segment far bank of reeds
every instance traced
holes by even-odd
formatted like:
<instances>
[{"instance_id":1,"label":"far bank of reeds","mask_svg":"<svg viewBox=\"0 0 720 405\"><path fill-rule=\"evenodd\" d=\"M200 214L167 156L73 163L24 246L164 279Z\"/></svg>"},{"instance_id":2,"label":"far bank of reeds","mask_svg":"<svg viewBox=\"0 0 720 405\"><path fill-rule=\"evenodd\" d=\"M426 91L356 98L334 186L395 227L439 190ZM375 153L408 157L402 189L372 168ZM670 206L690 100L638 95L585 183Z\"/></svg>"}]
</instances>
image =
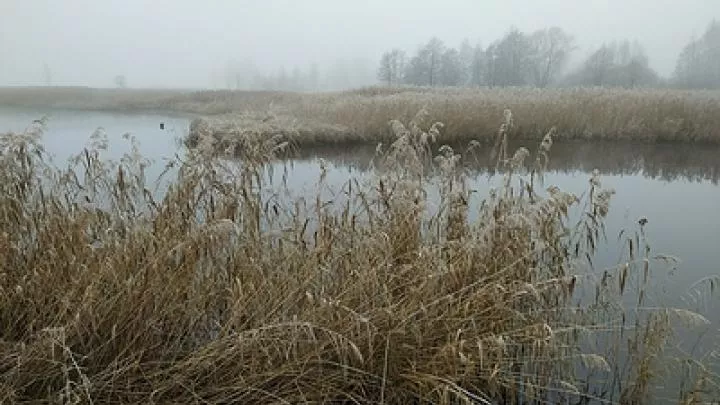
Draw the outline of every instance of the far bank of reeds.
<instances>
[{"instance_id":1,"label":"far bank of reeds","mask_svg":"<svg viewBox=\"0 0 720 405\"><path fill-rule=\"evenodd\" d=\"M508 108L514 112L515 124L511 138L538 140L552 127L556 127L556 139L671 142L720 143L720 94L712 91L691 91L660 89L615 89L593 88L543 89L521 88L381 88L377 87L332 93L303 93L248 91L117 90L80 88L0 88L0 105L128 111L156 111L179 112L205 117L211 129L218 137L239 135L237 128L257 127L272 133L297 134L292 141L301 146L337 144L372 144L393 140L386 123L392 119L410 120L422 107L428 110L431 119L447 123L448 141L458 143L474 140L490 142L494 139L502 112Z\"/></svg>"},{"instance_id":2,"label":"far bank of reeds","mask_svg":"<svg viewBox=\"0 0 720 405\"><path fill-rule=\"evenodd\" d=\"M448 123L446 129L450 143L460 144L475 140L488 143L494 140L503 111L510 108L514 113L515 125L510 137L514 139L538 140L554 126L557 140L712 143L720 142L720 97L710 92L686 92L662 90L577 89L370 89L332 94L309 94L287 103L276 104L261 112L249 110L204 118L216 138L243 136L237 130L256 127L269 133L296 133L292 141L301 146L372 144L392 141L392 134L386 123L396 117L409 121L419 109L427 109L430 119Z\"/></svg>"}]
</instances>

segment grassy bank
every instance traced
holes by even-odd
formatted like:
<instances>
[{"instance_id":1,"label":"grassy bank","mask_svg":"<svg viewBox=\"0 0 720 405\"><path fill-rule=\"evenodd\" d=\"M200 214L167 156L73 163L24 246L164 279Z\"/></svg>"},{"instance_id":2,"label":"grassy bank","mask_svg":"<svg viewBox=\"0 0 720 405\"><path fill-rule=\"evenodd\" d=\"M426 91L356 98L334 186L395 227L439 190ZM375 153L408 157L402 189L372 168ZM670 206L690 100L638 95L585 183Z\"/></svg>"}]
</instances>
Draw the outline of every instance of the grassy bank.
<instances>
[{"instance_id":1,"label":"grassy bank","mask_svg":"<svg viewBox=\"0 0 720 405\"><path fill-rule=\"evenodd\" d=\"M33 106L130 111L154 110L180 112L206 116L209 128L219 138L244 136L241 132L253 129L268 134L294 134L294 143L304 146L318 145L389 142L393 139L387 124L391 119L409 120L422 108L426 108L430 119L447 123L446 133L457 143L473 140L494 141L501 114L507 107L514 112L515 124L511 137L538 140L553 126L557 128L556 139L579 139L626 140L646 142L720 142L720 97L717 92L666 90L631 90L588 88L566 89L437 89L407 88L399 89L373 88L334 93L307 94L274 92L136 90L105 90L81 88L0 88L0 105Z\"/></svg>"},{"instance_id":2,"label":"grassy bank","mask_svg":"<svg viewBox=\"0 0 720 405\"><path fill-rule=\"evenodd\" d=\"M547 191L538 186L553 140L545 136L531 152L523 148L505 153L512 116L506 115L497 137L498 167L506 176L482 207L475 222L468 221L468 200L472 197L453 151L445 146L437 157L428 153L434 138L446 136L439 126L418 116L406 123L393 122L394 142L378 158L377 172L367 183L351 180L330 194L321 174L316 195L288 196L282 184L268 182L267 166L288 146L283 140L250 133L242 139L242 165L201 144L173 164L180 170L176 182L161 199L154 200L142 172L146 162L135 153L115 164L102 160L102 140L78 155L74 166L59 171L45 165L40 144L41 128L0 137L0 368L0 401L38 403L293 403L416 404L499 403L652 403L651 387L661 383L662 371L678 360L664 354L676 321L703 325L707 320L690 311L646 305L645 277L654 263L641 230L628 238L630 248L620 266L597 273L588 272L584 262L602 240L602 222L609 209L612 192L594 175L581 198L553 187ZM713 394L713 380L700 363L680 362L687 370L677 400L695 404ZM579 304L575 297L578 290L594 292L594 299ZM430 201L424 191L431 183L440 190L438 201ZM632 308L620 305L631 289L636 296Z\"/></svg>"}]
</instances>

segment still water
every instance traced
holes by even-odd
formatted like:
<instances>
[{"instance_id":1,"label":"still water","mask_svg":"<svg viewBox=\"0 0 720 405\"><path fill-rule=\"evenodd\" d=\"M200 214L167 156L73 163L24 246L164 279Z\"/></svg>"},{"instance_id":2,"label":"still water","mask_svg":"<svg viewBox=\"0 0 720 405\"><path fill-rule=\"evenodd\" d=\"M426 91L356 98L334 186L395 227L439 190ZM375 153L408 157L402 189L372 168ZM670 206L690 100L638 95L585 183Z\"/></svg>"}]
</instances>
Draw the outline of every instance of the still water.
<instances>
[{"instance_id":1,"label":"still water","mask_svg":"<svg viewBox=\"0 0 720 405\"><path fill-rule=\"evenodd\" d=\"M587 190L591 173L595 168L601 172L603 185L615 190L606 224L607 242L602 244L595 259L594 268L598 270L618 265L625 246L617 237L621 231L635 232L639 218L646 218L645 231L653 253L671 255L681 259L678 263L657 273L657 292L652 305L679 306L700 312L713 322L702 336L702 344L692 345L694 350L707 352L716 346L720 321L720 299L716 298L699 302L692 300L692 286L699 280L720 274L720 148L708 146L557 142L553 147L545 183L579 195ZM0 109L0 131L21 131L33 121L46 115L49 119L43 143L57 166L63 166L68 157L81 151L95 130L102 127L110 142L106 157L116 159L131 148L123 135L128 133L139 140L142 154L155 162L148 172L149 179L156 177L164 168L163 159L170 158L179 151L179 140L187 134L189 117L50 110ZM290 163L288 183L294 191L313 190L320 173L320 157L328 168L326 181L330 186L343 184L351 177L362 177L367 172L375 147L302 151L299 157ZM487 151L481 151L473 159L470 171L471 187L480 191L488 189L493 180L494 163L489 159ZM536 145L527 145L532 151Z\"/></svg>"}]
</instances>

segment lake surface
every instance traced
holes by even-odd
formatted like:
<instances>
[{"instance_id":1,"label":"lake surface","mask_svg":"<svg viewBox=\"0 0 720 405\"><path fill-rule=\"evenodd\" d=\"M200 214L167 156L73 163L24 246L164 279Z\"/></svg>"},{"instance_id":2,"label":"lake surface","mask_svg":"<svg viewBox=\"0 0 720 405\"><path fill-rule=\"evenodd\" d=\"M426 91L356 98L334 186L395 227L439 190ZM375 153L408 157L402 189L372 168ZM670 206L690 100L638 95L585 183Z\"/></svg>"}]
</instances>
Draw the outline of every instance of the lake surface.
<instances>
[{"instance_id":1,"label":"lake surface","mask_svg":"<svg viewBox=\"0 0 720 405\"><path fill-rule=\"evenodd\" d=\"M555 143L544 185L557 185L562 189L579 195L588 189L588 182L593 168L601 172L603 185L615 189L606 224L607 242L600 247L593 267L598 270L618 265L624 247L617 237L621 231L634 232L641 217L648 220L645 230L654 254L666 254L678 257L680 261L670 273L664 269L656 273L658 290L651 305L680 306L700 312L712 321L696 350L710 351L719 336L720 308L717 298L700 303L692 300L691 287L699 280L720 274L720 148L707 146L594 143ZM148 172L150 180L163 170L163 158L171 158L179 149L178 140L186 135L190 118L154 115L124 114L97 112L58 111L0 108L0 132L21 131L33 121L47 115L49 119L44 141L46 148L55 158L55 164L59 166L71 155L79 153L97 128L102 127L111 141L107 156L116 159L129 150L129 142L122 136L128 132L139 140L142 153L156 162ZM303 151L291 164L288 182L295 191L313 190L321 170L318 158L323 158L329 169L326 183L339 186L353 176L363 176L373 156L374 147L358 148ZM469 160L471 185L481 193L493 183L494 164L488 157L488 150L482 150ZM532 152L537 145L527 145ZM165 123L165 129L160 129L160 123Z\"/></svg>"}]
</instances>

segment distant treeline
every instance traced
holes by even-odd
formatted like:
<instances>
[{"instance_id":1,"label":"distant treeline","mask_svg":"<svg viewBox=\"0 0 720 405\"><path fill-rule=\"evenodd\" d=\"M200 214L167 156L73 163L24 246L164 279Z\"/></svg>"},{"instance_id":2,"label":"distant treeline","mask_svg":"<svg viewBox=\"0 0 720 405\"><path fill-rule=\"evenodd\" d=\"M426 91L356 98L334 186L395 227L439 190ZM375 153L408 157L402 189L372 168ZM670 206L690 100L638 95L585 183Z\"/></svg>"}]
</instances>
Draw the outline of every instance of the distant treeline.
<instances>
[{"instance_id":1,"label":"distant treeline","mask_svg":"<svg viewBox=\"0 0 720 405\"><path fill-rule=\"evenodd\" d=\"M701 37L691 40L678 55L675 71L665 78L654 70L642 43L625 39L605 43L590 52L586 58L577 65L569 66L570 59L578 49L572 35L557 26L527 33L513 27L501 38L485 46L465 40L456 48L435 37L411 52L397 48L390 49L382 54L379 63L364 58L340 59L327 66L312 64L305 66L281 67L273 72L255 65L251 60L232 59L211 75L211 87L217 89L315 92L363 87L381 83L388 86L475 87L493 87L528 86L541 88L552 87L598 86L631 88L666 87L693 89L720 89L720 22L712 21Z\"/></svg>"},{"instance_id":2,"label":"distant treeline","mask_svg":"<svg viewBox=\"0 0 720 405\"><path fill-rule=\"evenodd\" d=\"M370 59L357 58L353 59L338 59L332 64L322 67L316 64L310 64L306 67L294 66L291 70L281 66L276 72L271 72L266 69L262 69L249 60L230 60L223 69L216 71L211 78L211 87L217 89L251 90L262 91L286 91L307 92L340 90L367 86L375 83L375 62Z\"/></svg>"},{"instance_id":3,"label":"distant treeline","mask_svg":"<svg viewBox=\"0 0 720 405\"><path fill-rule=\"evenodd\" d=\"M433 38L419 48L410 56L404 50L396 48L383 53L377 72L377 79L389 86L407 85L424 86L533 86L542 88L550 86L602 86L631 88L665 86L716 89L720 88L720 23L713 21L701 38L691 41L679 55L675 71L670 78L661 78L651 66L643 45L636 41L623 40L606 43L595 50L575 69L568 71L567 66L570 56L575 49L574 38L560 28L556 27L525 33L515 28L510 29L502 38L485 47L480 44L472 45L467 39L457 48L447 46L439 38Z\"/></svg>"}]
</instances>

